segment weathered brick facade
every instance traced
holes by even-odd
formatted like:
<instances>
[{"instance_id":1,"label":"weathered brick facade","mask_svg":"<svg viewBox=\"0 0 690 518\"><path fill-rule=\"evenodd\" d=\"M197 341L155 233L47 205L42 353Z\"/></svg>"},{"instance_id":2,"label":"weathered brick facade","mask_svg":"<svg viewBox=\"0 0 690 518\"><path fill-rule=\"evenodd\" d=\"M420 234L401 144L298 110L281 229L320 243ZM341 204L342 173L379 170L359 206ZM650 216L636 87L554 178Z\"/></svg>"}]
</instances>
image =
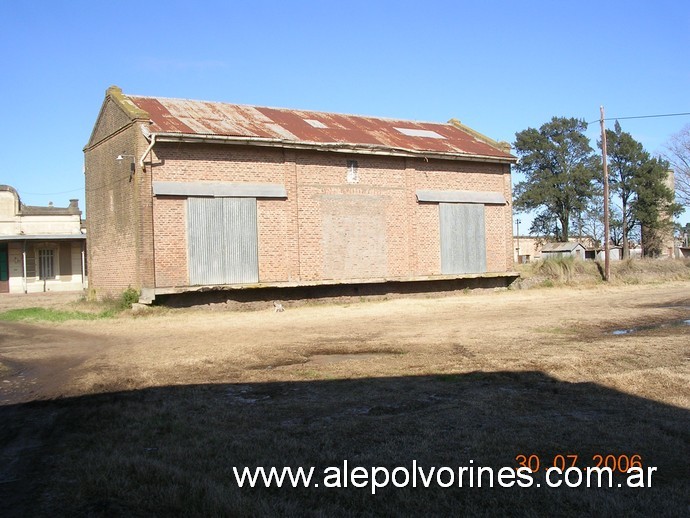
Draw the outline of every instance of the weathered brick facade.
<instances>
[{"instance_id":1,"label":"weathered brick facade","mask_svg":"<svg viewBox=\"0 0 690 518\"><path fill-rule=\"evenodd\" d=\"M87 214L91 208L87 225L87 234L92 232L95 238L87 241L88 258L96 263L91 287L104 293L116 293L130 286L138 288L153 285L153 277L151 211L151 176L143 173L135 157L140 156L148 144L140 130L140 125L147 119L135 111L127 113L112 93L106 99L90 141L85 150L85 187ZM120 155L124 155L122 160L115 160Z\"/></svg>"},{"instance_id":2,"label":"weathered brick facade","mask_svg":"<svg viewBox=\"0 0 690 518\"><path fill-rule=\"evenodd\" d=\"M475 245L486 248L486 274L509 274L513 266L510 165L511 158L481 161L417 156L387 156L383 153L349 152L281 146L266 147L245 142L205 141L160 141L151 146L146 136L149 118L116 89L110 89L89 144L85 147L90 274L90 285L105 294L131 286L165 293L190 287L187 195L153 194L154 183L161 182L192 185L276 185L284 187L286 197L256 197L256 210L259 283L272 285L328 282L425 279L441 277L441 235L438 203L419 202L416 195L420 190L499 193L506 202L484 204L485 240ZM132 156L119 161L114 158L121 154Z\"/></svg>"}]
</instances>

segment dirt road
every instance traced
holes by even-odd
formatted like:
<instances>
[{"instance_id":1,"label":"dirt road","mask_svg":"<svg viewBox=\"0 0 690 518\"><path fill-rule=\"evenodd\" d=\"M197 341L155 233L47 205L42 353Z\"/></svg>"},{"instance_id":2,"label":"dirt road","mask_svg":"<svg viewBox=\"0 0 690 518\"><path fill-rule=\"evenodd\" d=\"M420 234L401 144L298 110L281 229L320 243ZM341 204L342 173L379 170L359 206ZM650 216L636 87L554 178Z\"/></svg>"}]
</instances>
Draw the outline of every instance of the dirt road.
<instances>
[{"instance_id":1,"label":"dirt road","mask_svg":"<svg viewBox=\"0 0 690 518\"><path fill-rule=\"evenodd\" d=\"M0 323L0 500L13 516L66 514L75 515L300 515L309 507L315 516L388 515L396 509L426 515L471 514L570 514L683 515L687 507L688 424L690 417L690 282L658 284L469 293L455 296L292 307L275 314L269 301L263 311L235 312L211 307L192 309L160 309L115 318L52 324ZM520 455L535 453L547 464L561 454L578 454L583 466L599 454L616 459L636 457L659 471L658 484L646 489L531 491L444 489L417 491L392 490L368 499L352 488L340 491L244 489L229 482L228 466L282 465L327 466L346 458L362 466L404 466L414 459L422 465L466 466L471 459L494 467L514 465ZM70 301L49 297L2 300L6 308L18 305L69 305ZM20 404L62 396L54 401Z\"/></svg>"},{"instance_id":2,"label":"dirt road","mask_svg":"<svg viewBox=\"0 0 690 518\"><path fill-rule=\"evenodd\" d=\"M148 387L198 383L284 381L490 371L540 371L566 381L594 381L621 390L690 409L690 339L690 286L686 281L659 285L488 292L474 292L455 297L401 299L353 304L302 306L278 314L269 309L253 312L212 311L207 309L170 309L137 316L127 315L110 320L72 321L59 324L0 323L0 403ZM613 331L641 327L637 332L615 335Z\"/></svg>"}]
</instances>

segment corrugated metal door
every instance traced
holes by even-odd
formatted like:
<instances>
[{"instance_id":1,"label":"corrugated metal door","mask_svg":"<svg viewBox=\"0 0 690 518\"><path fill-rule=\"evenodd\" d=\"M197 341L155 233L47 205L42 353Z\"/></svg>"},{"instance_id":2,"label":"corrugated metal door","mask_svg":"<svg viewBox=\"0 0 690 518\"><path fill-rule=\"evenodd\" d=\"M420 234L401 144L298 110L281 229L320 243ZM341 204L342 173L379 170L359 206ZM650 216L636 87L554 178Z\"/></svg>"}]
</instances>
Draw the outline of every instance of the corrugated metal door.
<instances>
[{"instance_id":1,"label":"corrugated metal door","mask_svg":"<svg viewBox=\"0 0 690 518\"><path fill-rule=\"evenodd\" d=\"M484 211L484 204L479 204L439 203L441 244L441 270L443 274L480 273L486 272L486 249Z\"/></svg>"},{"instance_id":2,"label":"corrugated metal door","mask_svg":"<svg viewBox=\"0 0 690 518\"><path fill-rule=\"evenodd\" d=\"M258 282L258 270L257 215L255 198L188 198L187 224L189 249L189 276L191 285L254 283Z\"/></svg>"}]
</instances>

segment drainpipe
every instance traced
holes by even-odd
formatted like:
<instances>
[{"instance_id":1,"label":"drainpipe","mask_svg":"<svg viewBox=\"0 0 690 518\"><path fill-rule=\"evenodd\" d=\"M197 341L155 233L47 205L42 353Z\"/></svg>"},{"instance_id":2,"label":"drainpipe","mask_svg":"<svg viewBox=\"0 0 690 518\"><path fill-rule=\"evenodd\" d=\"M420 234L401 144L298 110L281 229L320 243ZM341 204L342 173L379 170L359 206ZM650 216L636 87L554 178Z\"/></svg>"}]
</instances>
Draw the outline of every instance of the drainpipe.
<instances>
[{"instance_id":1,"label":"drainpipe","mask_svg":"<svg viewBox=\"0 0 690 518\"><path fill-rule=\"evenodd\" d=\"M155 297L156 275L156 262L155 241L154 218L154 205L153 180L152 169L151 171L150 185L151 207L151 239L152 255L151 259L153 263L152 269L153 281L152 294L150 300L144 300L144 286L140 286L141 291L140 302L145 303L151 303ZM144 161L146 157L152 150L156 142L157 133L149 133L147 129L142 124L141 128L142 134L146 137L150 136L150 142L138 162L143 173L145 170Z\"/></svg>"},{"instance_id":2,"label":"drainpipe","mask_svg":"<svg viewBox=\"0 0 690 518\"><path fill-rule=\"evenodd\" d=\"M150 153L156 142L156 133L152 133L151 136L151 140L149 145L144 152L139 161L139 164L142 169L143 172L144 169L144 161L145 157Z\"/></svg>"}]
</instances>

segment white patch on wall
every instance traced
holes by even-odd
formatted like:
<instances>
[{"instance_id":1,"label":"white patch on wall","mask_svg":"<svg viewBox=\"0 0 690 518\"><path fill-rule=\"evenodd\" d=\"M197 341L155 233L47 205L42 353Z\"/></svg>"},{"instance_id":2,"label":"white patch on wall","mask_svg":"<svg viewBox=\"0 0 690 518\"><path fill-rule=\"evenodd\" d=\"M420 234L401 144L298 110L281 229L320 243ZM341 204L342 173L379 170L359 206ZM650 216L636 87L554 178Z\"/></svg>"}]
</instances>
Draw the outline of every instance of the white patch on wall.
<instances>
[{"instance_id":1,"label":"white patch on wall","mask_svg":"<svg viewBox=\"0 0 690 518\"><path fill-rule=\"evenodd\" d=\"M359 183L358 168L358 162L355 160L347 160L347 172L346 181L350 184L354 184Z\"/></svg>"},{"instance_id":2,"label":"white patch on wall","mask_svg":"<svg viewBox=\"0 0 690 518\"><path fill-rule=\"evenodd\" d=\"M434 131L414 128L401 128L395 127L394 129L403 134L407 136L416 137L420 137L438 139L447 139L443 136Z\"/></svg>"}]
</instances>

